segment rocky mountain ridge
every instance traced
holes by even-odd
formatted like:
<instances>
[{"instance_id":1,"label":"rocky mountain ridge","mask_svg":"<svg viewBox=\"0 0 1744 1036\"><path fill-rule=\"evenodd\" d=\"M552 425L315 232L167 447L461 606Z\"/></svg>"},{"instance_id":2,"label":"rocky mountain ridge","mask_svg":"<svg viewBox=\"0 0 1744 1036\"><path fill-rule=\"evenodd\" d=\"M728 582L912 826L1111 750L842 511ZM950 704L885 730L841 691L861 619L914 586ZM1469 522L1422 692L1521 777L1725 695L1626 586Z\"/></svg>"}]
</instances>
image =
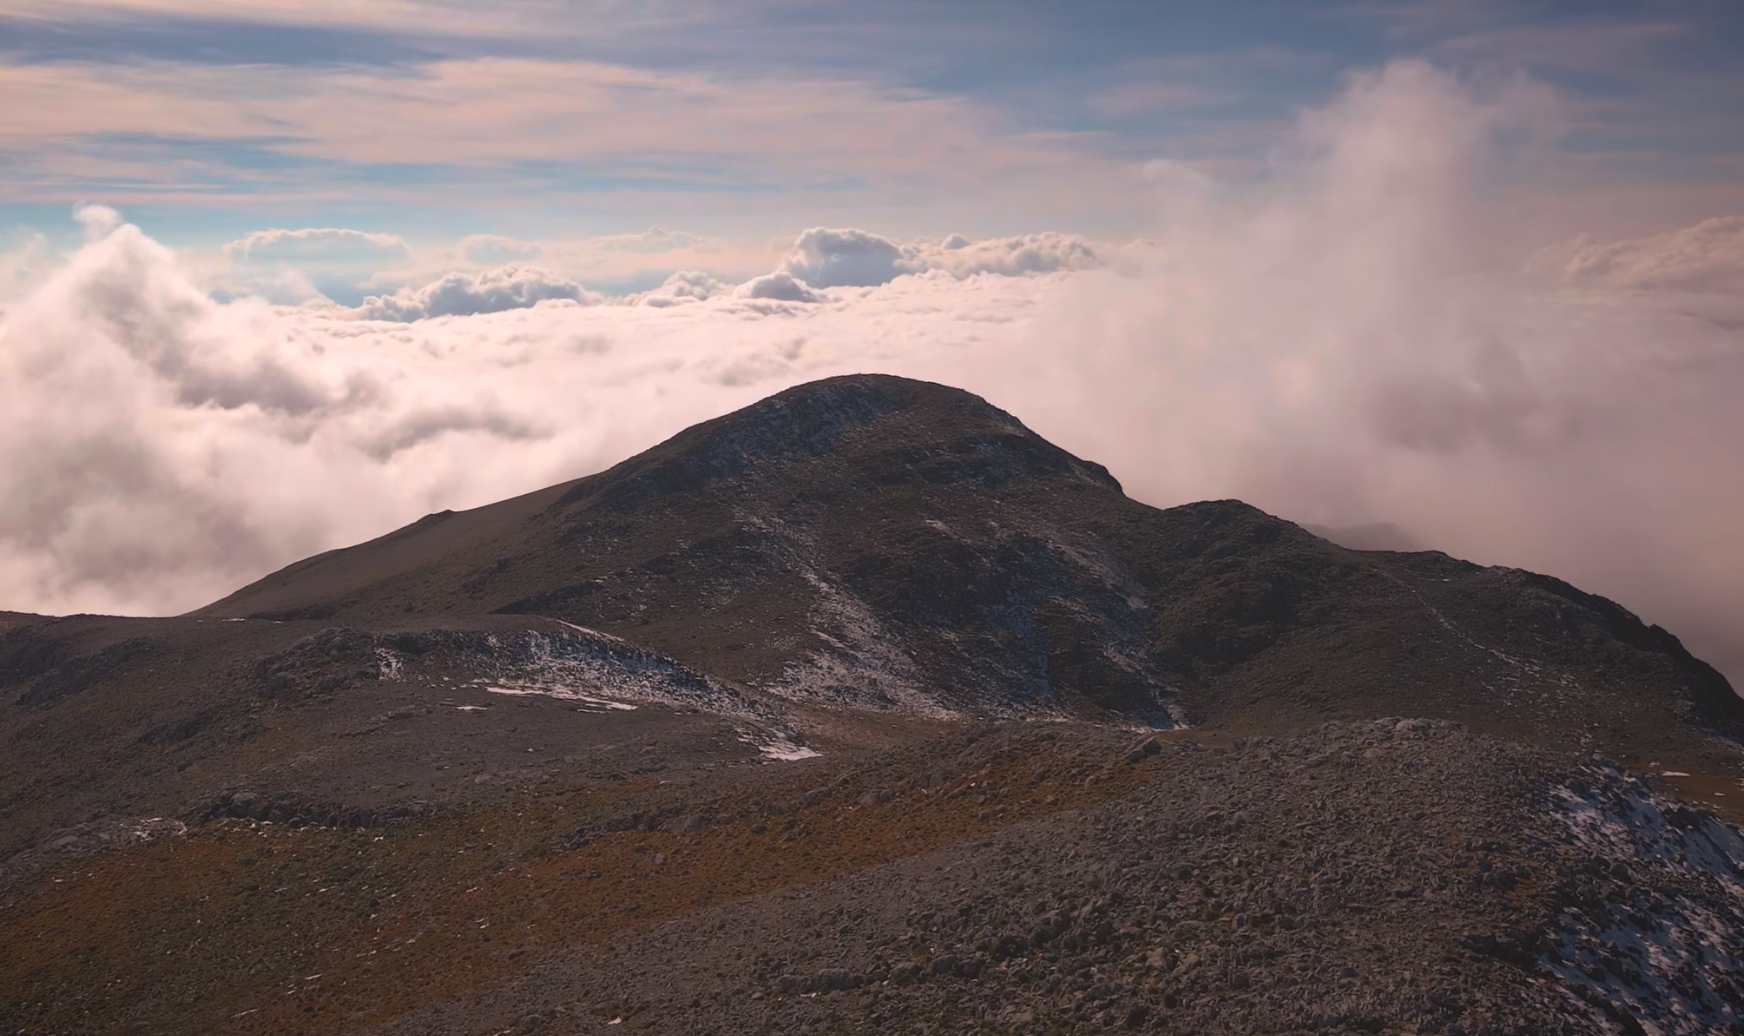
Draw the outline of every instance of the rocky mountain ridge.
<instances>
[{"instance_id":1,"label":"rocky mountain ridge","mask_svg":"<svg viewBox=\"0 0 1744 1036\"><path fill-rule=\"evenodd\" d=\"M1623 700L1587 710L1586 693L1641 701L1649 686L1667 688L1649 707L1724 725L1744 719L1740 701L1717 673L1620 607L1545 576L1460 563L1439 554L1347 551L1234 500L1157 510L1126 498L1107 470L1059 451L1002 411L960 390L881 376L854 376L805 385L688 431L604 473L472 512L434 515L378 540L292 566L198 612L197 616L388 622L414 609L446 613L539 614L623 637L714 675L779 697L936 713L1126 715L1156 723L1254 721L1280 707L1336 718L1350 714L1338 701L1280 702L1259 685L1343 683L1351 699L1416 693L1437 707L1472 719L1491 715L1506 703L1540 725L1581 729L1581 710L1616 715Z\"/></svg>"}]
</instances>

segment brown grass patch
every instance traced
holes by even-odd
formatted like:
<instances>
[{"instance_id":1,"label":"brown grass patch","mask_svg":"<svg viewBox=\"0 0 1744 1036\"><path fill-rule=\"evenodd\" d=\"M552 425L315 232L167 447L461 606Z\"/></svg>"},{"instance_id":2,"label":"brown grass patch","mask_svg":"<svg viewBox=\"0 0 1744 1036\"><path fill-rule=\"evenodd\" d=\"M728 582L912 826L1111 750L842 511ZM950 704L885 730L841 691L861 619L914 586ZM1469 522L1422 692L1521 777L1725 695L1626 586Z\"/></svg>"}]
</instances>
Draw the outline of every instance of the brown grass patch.
<instances>
[{"instance_id":1,"label":"brown grass patch","mask_svg":"<svg viewBox=\"0 0 1744 1036\"><path fill-rule=\"evenodd\" d=\"M180 838L89 860L13 896L0 913L0 1020L24 1035L121 1032L336 1033L380 1022L524 972L552 949L592 941L727 901L876 866L1043 815L1121 797L1143 782L1145 769L1067 753L1042 740L1006 739L929 788L898 786L872 772L839 776L824 800L804 805L793 782L709 803L708 812L732 818L695 831L629 830L599 835L575 850L556 849L565 835L636 803L645 789L629 784L446 814L384 832L356 833L222 822ZM889 802L866 802L864 793L879 786L894 793Z\"/></svg>"}]
</instances>

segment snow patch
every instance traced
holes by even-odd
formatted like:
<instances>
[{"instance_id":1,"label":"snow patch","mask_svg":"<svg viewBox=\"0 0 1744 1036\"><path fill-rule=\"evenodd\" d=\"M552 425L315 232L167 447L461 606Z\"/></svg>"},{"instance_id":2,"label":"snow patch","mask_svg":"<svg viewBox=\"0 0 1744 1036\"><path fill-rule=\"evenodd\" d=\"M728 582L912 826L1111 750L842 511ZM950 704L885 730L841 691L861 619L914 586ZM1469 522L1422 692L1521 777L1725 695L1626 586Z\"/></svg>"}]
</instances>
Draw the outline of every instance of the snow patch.
<instances>
[{"instance_id":1,"label":"snow patch","mask_svg":"<svg viewBox=\"0 0 1744 1036\"><path fill-rule=\"evenodd\" d=\"M1643 860L1712 876L1744 897L1744 838L1735 830L1712 816L1673 803L1652 793L1632 778L1618 778L1615 786L1580 793L1561 787L1553 793L1562 806L1562 817L1579 843L1610 858Z\"/></svg>"},{"instance_id":2,"label":"snow patch","mask_svg":"<svg viewBox=\"0 0 1744 1036\"><path fill-rule=\"evenodd\" d=\"M739 740L756 748L761 754L772 760L791 761L820 757L822 753L798 743L786 734L770 729L743 729L739 730Z\"/></svg>"},{"instance_id":3,"label":"snow patch","mask_svg":"<svg viewBox=\"0 0 1744 1036\"><path fill-rule=\"evenodd\" d=\"M532 629L486 636L486 650L471 652L479 667L471 684L496 694L542 695L583 704L604 711L627 711L642 703L763 719L764 710L730 687L675 660L612 636L566 622L561 632Z\"/></svg>"},{"instance_id":4,"label":"snow patch","mask_svg":"<svg viewBox=\"0 0 1744 1036\"><path fill-rule=\"evenodd\" d=\"M517 696L540 695L579 703L589 711L603 712L614 711L633 711L638 707L628 703L597 697L565 686L544 684L516 684L501 686L478 683L488 693Z\"/></svg>"},{"instance_id":5,"label":"snow patch","mask_svg":"<svg viewBox=\"0 0 1744 1036\"><path fill-rule=\"evenodd\" d=\"M809 617L809 632L825 646L809 653L804 660L788 665L779 680L767 688L774 693L795 700L820 700L883 711L893 710L943 719L957 715L920 689L919 676L912 662L894 644L869 606L852 593L825 580L808 567L800 573L816 591Z\"/></svg>"}]
</instances>

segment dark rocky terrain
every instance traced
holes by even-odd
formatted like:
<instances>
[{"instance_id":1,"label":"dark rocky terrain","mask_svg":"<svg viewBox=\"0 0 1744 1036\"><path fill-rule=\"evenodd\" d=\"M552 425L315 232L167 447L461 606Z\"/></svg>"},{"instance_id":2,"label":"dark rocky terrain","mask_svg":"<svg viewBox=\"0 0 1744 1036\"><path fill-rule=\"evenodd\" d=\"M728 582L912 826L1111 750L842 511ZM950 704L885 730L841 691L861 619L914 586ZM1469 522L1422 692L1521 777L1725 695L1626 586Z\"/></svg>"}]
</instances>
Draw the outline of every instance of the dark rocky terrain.
<instances>
[{"instance_id":1,"label":"dark rocky terrain","mask_svg":"<svg viewBox=\"0 0 1744 1036\"><path fill-rule=\"evenodd\" d=\"M1348 549L1233 500L1158 510L1127 499L1105 469L1061 451L977 397L938 385L864 375L812 383L693 429L606 472L470 512L436 514L373 542L307 559L180 619L0 617L0 1032L1093 1032L1744 1033L1742 701L1669 633L1551 577L1417 553ZM1386 542L1374 529L1326 533L1361 547Z\"/></svg>"}]
</instances>

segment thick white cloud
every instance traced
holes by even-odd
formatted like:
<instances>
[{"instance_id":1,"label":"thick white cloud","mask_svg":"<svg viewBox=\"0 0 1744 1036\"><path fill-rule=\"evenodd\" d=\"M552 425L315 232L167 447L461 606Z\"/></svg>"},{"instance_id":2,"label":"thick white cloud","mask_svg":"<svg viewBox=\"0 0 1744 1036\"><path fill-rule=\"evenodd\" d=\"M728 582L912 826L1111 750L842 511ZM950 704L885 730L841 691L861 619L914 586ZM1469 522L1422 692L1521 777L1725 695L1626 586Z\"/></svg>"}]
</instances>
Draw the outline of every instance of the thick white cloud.
<instances>
[{"instance_id":1,"label":"thick white cloud","mask_svg":"<svg viewBox=\"0 0 1744 1036\"><path fill-rule=\"evenodd\" d=\"M406 322L446 316L466 316L531 307L543 302L562 301L589 305L601 302L601 297L574 281L540 267L511 265L475 273L454 272L420 288L405 288L392 295L367 297L356 312L362 318Z\"/></svg>"},{"instance_id":2,"label":"thick white cloud","mask_svg":"<svg viewBox=\"0 0 1744 1036\"><path fill-rule=\"evenodd\" d=\"M912 254L889 240L864 230L814 228L805 231L797 238L790 253L783 260L782 271L812 287L869 286L885 284L896 277L917 270Z\"/></svg>"},{"instance_id":3,"label":"thick white cloud","mask_svg":"<svg viewBox=\"0 0 1744 1036\"><path fill-rule=\"evenodd\" d=\"M846 371L880 370L950 382L984 394L1067 448L1108 463L1135 497L1161 505L1232 494L1298 520L1334 526L1390 521L1414 541L1487 562L1530 566L1611 596L1673 630L1744 683L1744 558L1736 544L1744 506L1744 298L1725 281L1640 279L1547 289L1496 243L1520 239L1519 212L1489 200L1507 98L1483 98L1424 65L1404 64L1358 80L1338 103L1308 116L1280 151L1275 181L1258 194L1202 183L1176 193L1147 261L1019 276L959 276L935 256L972 250L969 241L910 247L932 268L873 287L818 288L788 277L729 292L704 279L668 281L669 305L540 306L411 323L361 322L345 310L212 302L163 250L129 226L98 237L3 316L0 346L0 608L174 611L198 605L265 571L316 550L362 539L439 508L472 506L605 467L679 429L800 381ZM1662 240L1708 239L1712 226Z\"/></svg>"}]
</instances>

